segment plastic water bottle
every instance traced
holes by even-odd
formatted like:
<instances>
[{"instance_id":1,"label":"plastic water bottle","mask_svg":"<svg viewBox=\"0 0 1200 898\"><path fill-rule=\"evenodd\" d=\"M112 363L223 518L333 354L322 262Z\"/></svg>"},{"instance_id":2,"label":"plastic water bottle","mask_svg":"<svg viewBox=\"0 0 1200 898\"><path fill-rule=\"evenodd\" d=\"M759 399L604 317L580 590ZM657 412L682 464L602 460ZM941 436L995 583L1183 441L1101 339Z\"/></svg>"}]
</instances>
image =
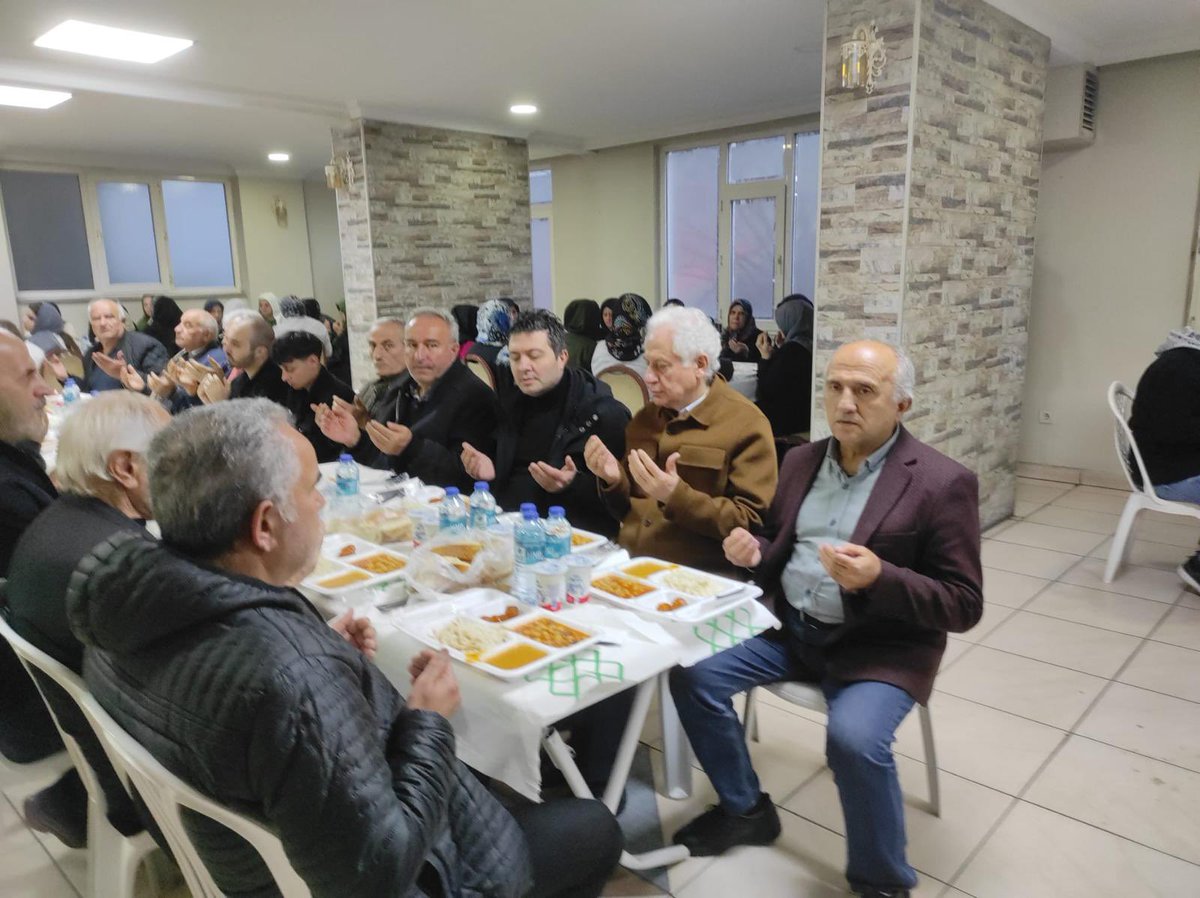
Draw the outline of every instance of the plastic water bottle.
<instances>
[{"instance_id":1,"label":"plastic water bottle","mask_svg":"<svg viewBox=\"0 0 1200 898\"><path fill-rule=\"evenodd\" d=\"M458 532L465 531L467 527L467 513L466 504L460 494L460 490L456 487L446 487L445 496L440 506L440 532Z\"/></svg>"},{"instance_id":2,"label":"plastic water bottle","mask_svg":"<svg viewBox=\"0 0 1200 898\"><path fill-rule=\"evenodd\" d=\"M79 386L73 377L68 377L64 385L62 393L64 404L69 405L76 402L80 399L81 393Z\"/></svg>"},{"instance_id":3,"label":"plastic water bottle","mask_svg":"<svg viewBox=\"0 0 1200 898\"><path fill-rule=\"evenodd\" d=\"M475 483L475 488L470 497L470 525L471 529L486 530L496 522L496 500L490 492L487 482L480 481Z\"/></svg>"},{"instance_id":4,"label":"plastic water bottle","mask_svg":"<svg viewBox=\"0 0 1200 898\"><path fill-rule=\"evenodd\" d=\"M524 503L521 507L522 520L514 529L514 560L513 593L522 604L536 605L537 601L535 567L544 560L545 540L545 532L538 518L536 506L531 503Z\"/></svg>"},{"instance_id":5,"label":"plastic water bottle","mask_svg":"<svg viewBox=\"0 0 1200 898\"><path fill-rule=\"evenodd\" d=\"M545 530L545 559L551 559L565 558L570 554L572 528L565 516L565 509L560 506L550 506L549 515L543 526Z\"/></svg>"},{"instance_id":6,"label":"plastic water bottle","mask_svg":"<svg viewBox=\"0 0 1200 898\"><path fill-rule=\"evenodd\" d=\"M336 473L336 491L339 498L349 498L356 497L359 492L359 467L350 453L342 453L339 457Z\"/></svg>"}]
</instances>

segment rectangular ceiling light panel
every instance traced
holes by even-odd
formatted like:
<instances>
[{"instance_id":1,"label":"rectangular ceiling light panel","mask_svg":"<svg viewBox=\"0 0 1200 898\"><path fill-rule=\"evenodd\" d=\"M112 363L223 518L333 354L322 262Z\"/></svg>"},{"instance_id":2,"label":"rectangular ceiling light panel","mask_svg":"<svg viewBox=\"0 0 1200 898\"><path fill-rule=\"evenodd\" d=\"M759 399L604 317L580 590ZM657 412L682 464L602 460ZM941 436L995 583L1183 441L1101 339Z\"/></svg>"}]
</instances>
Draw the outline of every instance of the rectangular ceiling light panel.
<instances>
[{"instance_id":1,"label":"rectangular ceiling light panel","mask_svg":"<svg viewBox=\"0 0 1200 898\"><path fill-rule=\"evenodd\" d=\"M0 85L0 105L37 109L49 109L71 98L72 94L68 92L4 85Z\"/></svg>"},{"instance_id":2,"label":"rectangular ceiling light panel","mask_svg":"<svg viewBox=\"0 0 1200 898\"><path fill-rule=\"evenodd\" d=\"M158 62L192 46L194 42L190 39L176 38L100 25L68 19L34 41L38 47L101 57L149 64Z\"/></svg>"}]
</instances>

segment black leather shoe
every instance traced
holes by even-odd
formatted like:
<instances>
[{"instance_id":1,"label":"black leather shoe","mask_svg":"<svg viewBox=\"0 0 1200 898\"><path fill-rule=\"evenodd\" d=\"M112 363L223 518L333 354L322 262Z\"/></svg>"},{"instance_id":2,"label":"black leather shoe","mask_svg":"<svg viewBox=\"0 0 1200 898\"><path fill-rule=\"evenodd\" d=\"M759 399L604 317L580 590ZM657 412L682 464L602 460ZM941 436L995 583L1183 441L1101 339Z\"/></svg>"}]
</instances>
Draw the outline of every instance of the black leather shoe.
<instances>
[{"instance_id":1,"label":"black leather shoe","mask_svg":"<svg viewBox=\"0 0 1200 898\"><path fill-rule=\"evenodd\" d=\"M721 854L730 848L739 845L770 845L777 839L782 829L776 809L768 795L763 792L757 805L746 815L730 814L719 805L711 808L678 831L673 838L673 842L687 847L693 856L712 856Z\"/></svg>"},{"instance_id":2,"label":"black leather shoe","mask_svg":"<svg viewBox=\"0 0 1200 898\"><path fill-rule=\"evenodd\" d=\"M27 798L23 807L24 817L29 827L37 831L51 834L72 849L85 849L87 840L87 794L73 768L53 785Z\"/></svg>"}]
</instances>

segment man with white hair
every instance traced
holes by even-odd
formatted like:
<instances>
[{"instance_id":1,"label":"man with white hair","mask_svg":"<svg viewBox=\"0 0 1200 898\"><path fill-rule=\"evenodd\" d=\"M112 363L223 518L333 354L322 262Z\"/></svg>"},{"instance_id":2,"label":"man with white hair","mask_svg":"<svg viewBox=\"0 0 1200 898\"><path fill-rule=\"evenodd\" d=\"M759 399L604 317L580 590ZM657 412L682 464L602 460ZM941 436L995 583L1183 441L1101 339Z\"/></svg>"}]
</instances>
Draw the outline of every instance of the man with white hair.
<instances>
[{"instance_id":1,"label":"man with white hair","mask_svg":"<svg viewBox=\"0 0 1200 898\"><path fill-rule=\"evenodd\" d=\"M80 386L84 391L95 392L123 388L122 375L128 365L144 378L151 373L160 374L170 360L169 353L163 344L151 336L127 329L123 311L117 302L109 299L92 300L88 307L89 322L96 340L84 355L84 378Z\"/></svg>"},{"instance_id":2,"label":"man with white hair","mask_svg":"<svg viewBox=\"0 0 1200 898\"><path fill-rule=\"evenodd\" d=\"M161 375L152 373L144 379L132 365L125 365L121 379L126 388L138 392L148 391L162 402L173 415L199 404L203 401L197 395L200 382L209 374L217 373L223 377L229 373L229 362L218 338L219 326L215 316L201 309L190 309L183 312L179 323L174 330L175 342L182 352L170 361Z\"/></svg>"},{"instance_id":3,"label":"man with white hair","mask_svg":"<svg viewBox=\"0 0 1200 898\"><path fill-rule=\"evenodd\" d=\"M900 422L911 404L915 377L911 362L896 348L873 340L845 344L834 353L826 370L824 402L832 437L791 450L784 461L780 486L759 536L736 527L723 542L729 562L752 571L785 624L782 631L769 631L671 675L671 690L689 739L721 802L681 829L674 838L697 856L716 855L733 846L770 844L781 832L771 797L761 791L731 699L734 695L764 684L790 679L819 683L828 702L827 757L838 789L846 825L847 877L854 893L872 898L907 898L918 877L906 860L903 802L891 747L898 726L916 702L928 702L949 632L965 632L977 623L983 610L977 478L972 472L911 436Z\"/></svg>"},{"instance_id":4,"label":"man with white hair","mask_svg":"<svg viewBox=\"0 0 1200 898\"><path fill-rule=\"evenodd\" d=\"M708 318L698 309L670 307L653 314L647 325L645 382L652 402L636 413L626 429L626 457L619 461L596 435L587 440L584 456L589 469L601 482L601 492L611 513L622 521L617 541L633 555L650 555L686 565L733 574L737 570L724 562L721 541L735 529L759 525L777 485L778 467L769 421L755 405L716 376L721 341Z\"/></svg>"},{"instance_id":5,"label":"man with white hair","mask_svg":"<svg viewBox=\"0 0 1200 898\"><path fill-rule=\"evenodd\" d=\"M151 512L145 454L154 435L171 420L162 406L148 397L124 391L105 393L74 411L64 424L60 436L55 471L61 494L26 529L13 552L4 593L9 621L15 631L74 671L81 674L83 647L70 631L66 611L67 586L78 562L112 534L125 531L141 533ZM75 704L50 681L43 678L42 689L61 726L76 738L106 792L109 822L128 836L141 830L139 818L90 728ZM51 833L71 847L80 848L86 844L87 794L75 773L25 800L24 815L31 828Z\"/></svg>"},{"instance_id":6,"label":"man with white hair","mask_svg":"<svg viewBox=\"0 0 1200 898\"><path fill-rule=\"evenodd\" d=\"M320 473L312 446L289 424L286 411L268 401L251 399L188 410L156 436L148 453L151 496L162 544L120 534L82 561L67 601L73 631L85 645L84 678L100 704L165 766L210 797L263 823L278 836L292 864L315 898L361 898L408 895L452 898L591 897L599 894L620 853L622 840L616 822L600 802L574 800L506 811L455 756L455 737L450 721L461 700L448 654L424 651L410 665L411 685L404 698L359 649L333 631L294 587L315 568L322 541ZM189 814L183 823L222 894L268 894L274 889L270 873L247 842L209 819Z\"/></svg>"}]
</instances>

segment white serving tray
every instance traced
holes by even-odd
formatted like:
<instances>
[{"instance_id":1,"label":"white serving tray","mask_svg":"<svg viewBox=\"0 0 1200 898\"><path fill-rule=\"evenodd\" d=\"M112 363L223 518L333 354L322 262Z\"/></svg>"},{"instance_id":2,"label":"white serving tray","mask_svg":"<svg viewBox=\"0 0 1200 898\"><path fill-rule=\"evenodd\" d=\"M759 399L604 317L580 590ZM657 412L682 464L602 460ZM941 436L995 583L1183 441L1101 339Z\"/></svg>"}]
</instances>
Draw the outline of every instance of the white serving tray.
<instances>
[{"instance_id":1,"label":"white serving tray","mask_svg":"<svg viewBox=\"0 0 1200 898\"><path fill-rule=\"evenodd\" d=\"M324 596L337 597L349 592L385 584L405 576L408 561L400 551L347 534L338 533L325 536L320 553L325 560L325 566L333 567L321 573L312 573L300 585ZM405 560L405 568L381 574L373 574L358 567L354 563L381 552ZM330 587L321 585L323 581L352 571L359 571L368 575L365 579L339 586ZM346 557L338 556L347 545L354 546L355 553Z\"/></svg>"},{"instance_id":2,"label":"white serving tray","mask_svg":"<svg viewBox=\"0 0 1200 898\"><path fill-rule=\"evenodd\" d=\"M722 576L649 557L644 556L613 564L607 564L593 573L592 597L612 606L634 611L655 621L696 623L710 619L748 601L761 596L762 590L755 584L736 581ZM683 571L712 581L719 592L711 596L696 596L662 582L670 571ZM651 588L646 594L632 598L621 598L595 586L595 581L605 575L616 575ZM641 577L631 575L624 572L641 564L667 565L666 569ZM686 605L670 611L659 611L658 605L672 601L677 598L684 598Z\"/></svg>"},{"instance_id":3,"label":"white serving tray","mask_svg":"<svg viewBox=\"0 0 1200 898\"><path fill-rule=\"evenodd\" d=\"M596 644L603 637L601 633L590 627L573 622L561 615L534 608L525 611L514 597L495 589L481 587L466 590L447 600L397 613L394 621L398 627L416 639L435 649L447 651L452 658L466 666L506 680L520 678ZM433 634L457 616L479 618L503 613L508 606L517 606L523 613L495 626L507 630L508 638L504 644L483 655L479 660L468 662L463 652L443 645ZM567 647L554 648L515 632L514 627L543 617L549 618L585 634L585 638ZM515 644L525 644L546 652L543 656L521 667L509 669L496 667L488 663L488 658Z\"/></svg>"}]
</instances>

